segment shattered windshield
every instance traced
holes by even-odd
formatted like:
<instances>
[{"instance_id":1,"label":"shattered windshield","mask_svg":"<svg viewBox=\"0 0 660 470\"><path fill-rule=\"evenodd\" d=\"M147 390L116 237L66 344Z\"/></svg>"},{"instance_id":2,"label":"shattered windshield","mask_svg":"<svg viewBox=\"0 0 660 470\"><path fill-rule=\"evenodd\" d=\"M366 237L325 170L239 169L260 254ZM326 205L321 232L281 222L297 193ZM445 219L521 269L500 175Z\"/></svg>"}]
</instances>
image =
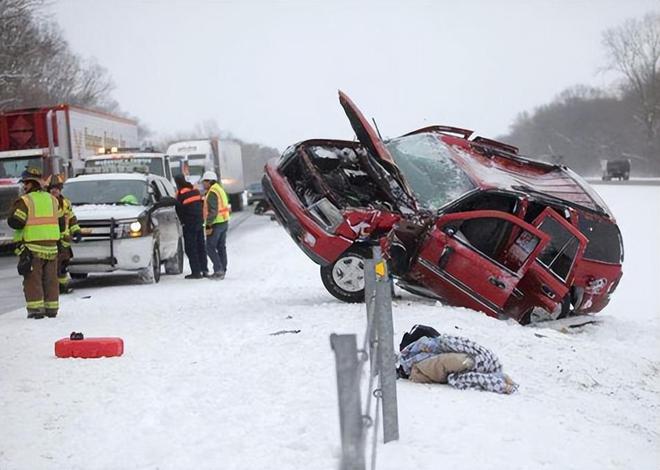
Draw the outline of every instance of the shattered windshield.
<instances>
[{"instance_id":1,"label":"shattered windshield","mask_svg":"<svg viewBox=\"0 0 660 470\"><path fill-rule=\"evenodd\" d=\"M389 141L386 145L401 172L402 172L420 204L427 209L436 210L476 187L452 159L448 148L436 135L425 133L402 137Z\"/></svg>"},{"instance_id":2,"label":"shattered windshield","mask_svg":"<svg viewBox=\"0 0 660 470\"><path fill-rule=\"evenodd\" d=\"M147 205L150 201L146 182L139 180L118 180L92 181L70 181L66 183L63 188L63 193L74 205L89 204L143 205Z\"/></svg>"}]
</instances>

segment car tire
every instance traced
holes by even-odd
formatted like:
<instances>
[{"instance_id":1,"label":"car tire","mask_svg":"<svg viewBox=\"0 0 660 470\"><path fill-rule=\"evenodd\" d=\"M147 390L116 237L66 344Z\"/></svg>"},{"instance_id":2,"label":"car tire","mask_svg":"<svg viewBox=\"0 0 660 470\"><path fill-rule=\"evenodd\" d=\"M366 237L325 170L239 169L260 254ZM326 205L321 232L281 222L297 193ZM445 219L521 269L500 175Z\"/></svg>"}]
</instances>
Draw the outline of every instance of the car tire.
<instances>
[{"instance_id":1,"label":"car tire","mask_svg":"<svg viewBox=\"0 0 660 470\"><path fill-rule=\"evenodd\" d=\"M148 266L140 271L139 275L143 282L146 284L158 283L160 279L161 269L161 262L159 249L157 245L153 248L152 258Z\"/></svg>"},{"instance_id":2,"label":"car tire","mask_svg":"<svg viewBox=\"0 0 660 470\"><path fill-rule=\"evenodd\" d=\"M171 275L175 275L183 273L184 255L183 248L183 244L181 239L179 239L178 242L176 255L170 259L165 262L165 270L166 274Z\"/></svg>"},{"instance_id":3,"label":"car tire","mask_svg":"<svg viewBox=\"0 0 660 470\"><path fill-rule=\"evenodd\" d=\"M87 278L88 277L88 273L69 273L72 279L77 280L82 280Z\"/></svg>"},{"instance_id":4,"label":"car tire","mask_svg":"<svg viewBox=\"0 0 660 470\"><path fill-rule=\"evenodd\" d=\"M325 266L321 266L320 271L322 281L328 292L338 299L348 303L356 303L363 302L365 297L364 284L364 260L370 258L371 254L367 248L356 246L350 248L345 252L334 262Z\"/></svg>"},{"instance_id":5,"label":"car tire","mask_svg":"<svg viewBox=\"0 0 660 470\"><path fill-rule=\"evenodd\" d=\"M261 201L260 201L255 205L254 212L255 215L261 215L265 213L268 207L268 203L263 200Z\"/></svg>"},{"instance_id":6,"label":"car tire","mask_svg":"<svg viewBox=\"0 0 660 470\"><path fill-rule=\"evenodd\" d=\"M540 307L532 308L523 314L518 321L522 325L528 325L534 323L541 323L546 320L537 321L539 317L535 318L535 309L539 309L540 316L549 316ZM560 310L555 319L556 320L568 317L573 313L572 308L570 293L569 292L562 300L560 304ZM547 318L547 320L551 320L551 318Z\"/></svg>"},{"instance_id":7,"label":"car tire","mask_svg":"<svg viewBox=\"0 0 660 470\"><path fill-rule=\"evenodd\" d=\"M242 193L237 193L239 194L229 194L228 196L229 202L231 205L232 212L239 212L243 210L243 200Z\"/></svg>"}]
</instances>

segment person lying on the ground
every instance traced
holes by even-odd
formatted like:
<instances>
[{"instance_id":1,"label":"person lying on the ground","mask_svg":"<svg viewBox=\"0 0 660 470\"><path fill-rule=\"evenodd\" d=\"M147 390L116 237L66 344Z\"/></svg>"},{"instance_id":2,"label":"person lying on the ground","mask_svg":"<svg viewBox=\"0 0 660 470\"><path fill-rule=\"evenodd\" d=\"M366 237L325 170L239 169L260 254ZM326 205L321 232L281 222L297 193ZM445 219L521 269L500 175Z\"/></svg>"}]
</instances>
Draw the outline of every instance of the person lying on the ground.
<instances>
[{"instance_id":1,"label":"person lying on the ground","mask_svg":"<svg viewBox=\"0 0 660 470\"><path fill-rule=\"evenodd\" d=\"M509 377L502 372L502 367L498 359L490 350L473 342L466 338L451 336L442 334L436 337L423 337L405 346L399 355L400 373L403 377L415 382L428 383L446 383L458 389L476 389L505 394L513 393L518 389L518 385Z\"/></svg>"}]
</instances>

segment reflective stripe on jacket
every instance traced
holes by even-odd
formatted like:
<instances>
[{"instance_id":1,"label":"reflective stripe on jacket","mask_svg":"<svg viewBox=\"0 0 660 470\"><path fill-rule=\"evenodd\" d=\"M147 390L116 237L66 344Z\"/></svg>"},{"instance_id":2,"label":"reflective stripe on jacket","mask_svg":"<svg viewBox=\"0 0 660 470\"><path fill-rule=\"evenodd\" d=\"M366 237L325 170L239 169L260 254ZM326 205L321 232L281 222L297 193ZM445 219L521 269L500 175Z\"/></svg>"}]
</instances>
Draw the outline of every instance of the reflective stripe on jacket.
<instances>
[{"instance_id":1,"label":"reflective stripe on jacket","mask_svg":"<svg viewBox=\"0 0 660 470\"><path fill-rule=\"evenodd\" d=\"M177 201L176 212L183 226L196 226L200 228L203 228L205 222L203 213L204 201L199 191L189 184L178 190L176 196Z\"/></svg>"},{"instance_id":2,"label":"reflective stripe on jacket","mask_svg":"<svg viewBox=\"0 0 660 470\"><path fill-rule=\"evenodd\" d=\"M58 197L59 208L64 217L64 230L61 234L61 242L63 247L67 248L71 246L70 239L71 241L71 235L81 231L78 224L77 219L72 209L72 205L69 199L68 199L63 196Z\"/></svg>"},{"instance_id":3,"label":"reflective stripe on jacket","mask_svg":"<svg viewBox=\"0 0 660 470\"><path fill-rule=\"evenodd\" d=\"M186 205L191 204L198 201L202 201L203 199L199 191L192 189L194 188L185 187L180 189L177 193L177 199L179 199L182 204Z\"/></svg>"},{"instance_id":4,"label":"reflective stripe on jacket","mask_svg":"<svg viewBox=\"0 0 660 470\"><path fill-rule=\"evenodd\" d=\"M59 219L62 215L59 206L59 201L49 193L42 191L33 191L21 197L21 199L27 209L27 214L25 214L25 224L23 228L15 231L14 237L14 241L21 243L25 247L39 256L48 259L57 255L57 242L60 238L60 230ZM15 214L20 218L21 214Z\"/></svg>"},{"instance_id":5,"label":"reflective stripe on jacket","mask_svg":"<svg viewBox=\"0 0 660 470\"><path fill-rule=\"evenodd\" d=\"M227 195L221 185L216 182L210 187L205 196L204 203L204 218L206 225L212 225L229 221L230 217L230 212ZM209 200L214 197L218 204L214 204L214 201ZM214 210L217 205L217 212Z\"/></svg>"}]
</instances>

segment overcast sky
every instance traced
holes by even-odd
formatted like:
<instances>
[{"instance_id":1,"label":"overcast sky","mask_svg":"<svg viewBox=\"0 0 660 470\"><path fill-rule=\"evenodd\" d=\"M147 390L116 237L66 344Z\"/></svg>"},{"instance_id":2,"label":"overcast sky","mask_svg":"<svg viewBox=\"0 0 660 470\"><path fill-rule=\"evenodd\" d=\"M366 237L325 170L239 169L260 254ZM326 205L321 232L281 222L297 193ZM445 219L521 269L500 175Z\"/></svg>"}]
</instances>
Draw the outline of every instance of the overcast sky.
<instances>
[{"instance_id":1,"label":"overcast sky","mask_svg":"<svg viewBox=\"0 0 660 470\"><path fill-rule=\"evenodd\" d=\"M50 6L74 51L86 57L95 57L111 74L116 84L115 96L122 108L144 121L155 133L166 134L188 130L205 119L215 119L220 127L245 140L276 146L281 150L291 143L313 137L350 138L354 136L337 100L337 88L346 92L368 117L375 117L383 134L392 137L426 125L443 124L474 129L487 138L506 133L518 112L546 103L566 87L580 83L605 87L613 78L598 71L606 63L601 43L601 31L660 7L659 0L544 0L424 1L408 0L371 2L294 0L272 1L240 0L57 0Z\"/></svg>"}]
</instances>

